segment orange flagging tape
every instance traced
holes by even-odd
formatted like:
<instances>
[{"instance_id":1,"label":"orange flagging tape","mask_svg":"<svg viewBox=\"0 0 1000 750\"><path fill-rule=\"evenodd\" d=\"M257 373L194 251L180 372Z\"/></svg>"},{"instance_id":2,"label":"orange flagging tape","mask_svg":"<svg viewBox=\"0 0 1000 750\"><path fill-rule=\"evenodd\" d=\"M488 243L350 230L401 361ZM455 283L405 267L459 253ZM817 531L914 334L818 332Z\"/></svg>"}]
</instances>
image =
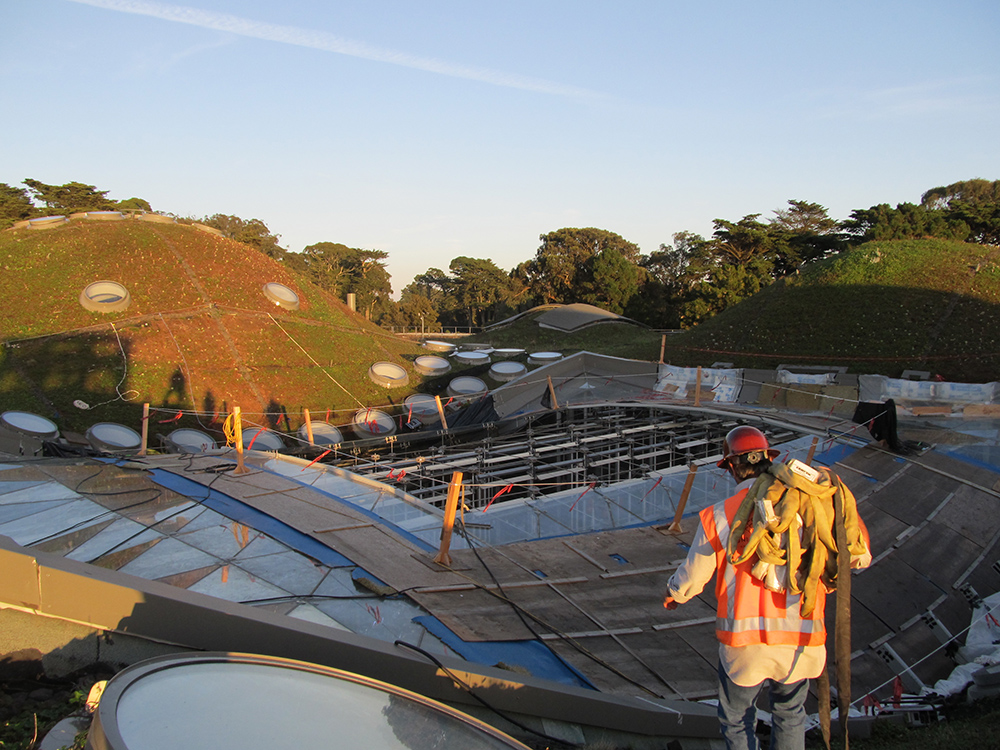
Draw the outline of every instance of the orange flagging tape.
<instances>
[{"instance_id":1,"label":"orange flagging tape","mask_svg":"<svg viewBox=\"0 0 1000 750\"><path fill-rule=\"evenodd\" d=\"M592 489L596 486L596 482L591 482L584 491L577 499L570 508L570 513L574 509L576 505L579 501L585 495Z\"/></svg>"},{"instance_id":2,"label":"orange flagging tape","mask_svg":"<svg viewBox=\"0 0 1000 750\"><path fill-rule=\"evenodd\" d=\"M640 502L644 501L647 496L654 491L658 485L662 482L663 477L662 476L657 479L656 483L655 483L650 489L643 497Z\"/></svg>"},{"instance_id":3,"label":"orange flagging tape","mask_svg":"<svg viewBox=\"0 0 1000 750\"><path fill-rule=\"evenodd\" d=\"M482 512L486 512L496 499L500 496L511 491L513 487L513 484L508 484L497 492L493 496L490 501L482 510Z\"/></svg>"},{"instance_id":4,"label":"orange flagging tape","mask_svg":"<svg viewBox=\"0 0 1000 750\"><path fill-rule=\"evenodd\" d=\"M262 428L262 429L258 430L256 434L253 437L250 442L246 447L247 451L251 449L253 444L259 435L266 431Z\"/></svg>"},{"instance_id":5,"label":"orange flagging tape","mask_svg":"<svg viewBox=\"0 0 1000 750\"><path fill-rule=\"evenodd\" d=\"M300 471L303 471L319 461L328 454L332 452L332 450L326 450L318 456L312 461Z\"/></svg>"}]
</instances>

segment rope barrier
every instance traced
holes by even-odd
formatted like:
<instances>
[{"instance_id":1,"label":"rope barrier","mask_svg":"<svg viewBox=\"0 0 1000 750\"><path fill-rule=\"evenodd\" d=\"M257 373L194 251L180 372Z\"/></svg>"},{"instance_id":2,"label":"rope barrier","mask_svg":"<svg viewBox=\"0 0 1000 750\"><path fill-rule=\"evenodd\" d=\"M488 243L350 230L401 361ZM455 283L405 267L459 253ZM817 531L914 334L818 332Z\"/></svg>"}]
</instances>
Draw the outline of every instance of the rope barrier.
<instances>
[{"instance_id":1,"label":"rope barrier","mask_svg":"<svg viewBox=\"0 0 1000 750\"><path fill-rule=\"evenodd\" d=\"M917 355L884 357L868 356L853 356L817 354L806 355L798 354L776 354L757 352L705 348L686 346L676 346L680 350L717 354L735 355L750 358L758 358L796 360L808 360L829 359L833 361L884 362L937 361L970 359L983 359L1000 357L1000 352L988 352L972 354L937 355L927 356Z\"/></svg>"}]
</instances>

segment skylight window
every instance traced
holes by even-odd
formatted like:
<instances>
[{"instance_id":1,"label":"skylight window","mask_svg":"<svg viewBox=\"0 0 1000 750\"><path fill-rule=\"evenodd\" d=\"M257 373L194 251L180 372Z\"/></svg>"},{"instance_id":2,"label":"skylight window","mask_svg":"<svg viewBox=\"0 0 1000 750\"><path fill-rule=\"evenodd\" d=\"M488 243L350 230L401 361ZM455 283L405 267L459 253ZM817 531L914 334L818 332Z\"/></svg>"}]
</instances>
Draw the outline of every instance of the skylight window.
<instances>
[{"instance_id":1,"label":"skylight window","mask_svg":"<svg viewBox=\"0 0 1000 750\"><path fill-rule=\"evenodd\" d=\"M280 307L289 310L299 310L299 297L292 289L282 284L274 282L269 282L263 286L263 292L266 297Z\"/></svg>"},{"instance_id":2,"label":"skylight window","mask_svg":"<svg viewBox=\"0 0 1000 750\"><path fill-rule=\"evenodd\" d=\"M124 310L130 305L131 299L128 290L123 285L113 281L102 280L91 283L81 292L79 299L80 304L86 309L94 312L107 313L118 312Z\"/></svg>"}]
</instances>

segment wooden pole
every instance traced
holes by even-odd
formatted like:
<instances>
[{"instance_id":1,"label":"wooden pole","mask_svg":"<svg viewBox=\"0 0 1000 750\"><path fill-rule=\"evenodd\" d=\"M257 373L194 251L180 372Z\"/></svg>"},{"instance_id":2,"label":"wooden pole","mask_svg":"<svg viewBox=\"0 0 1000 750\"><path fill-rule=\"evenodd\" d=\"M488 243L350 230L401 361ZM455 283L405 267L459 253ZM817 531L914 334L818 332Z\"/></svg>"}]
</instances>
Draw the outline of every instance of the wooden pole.
<instances>
[{"instance_id":1,"label":"wooden pole","mask_svg":"<svg viewBox=\"0 0 1000 750\"><path fill-rule=\"evenodd\" d=\"M454 472L449 486L447 498L439 552L434 558L434 562L447 566L451 566L450 545L461 489L463 476L462 472Z\"/></svg>"},{"instance_id":2,"label":"wooden pole","mask_svg":"<svg viewBox=\"0 0 1000 750\"><path fill-rule=\"evenodd\" d=\"M237 453L237 466L233 473L236 474L244 474L249 472L244 463L244 449L242 437L241 407L233 406L233 428L235 436L235 441Z\"/></svg>"},{"instance_id":3,"label":"wooden pole","mask_svg":"<svg viewBox=\"0 0 1000 750\"><path fill-rule=\"evenodd\" d=\"M554 387L551 376L547 376L548 386L550 396L551 400L551 408L555 410L559 408L559 407Z\"/></svg>"},{"instance_id":4,"label":"wooden pole","mask_svg":"<svg viewBox=\"0 0 1000 750\"><path fill-rule=\"evenodd\" d=\"M813 438L813 439L806 458L806 464L811 465L819 440L818 436Z\"/></svg>"},{"instance_id":5,"label":"wooden pole","mask_svg":"<svg viewBox=\"0 0 1000 750\"><path fill-rule=\"evenodd\" d=\"M444 430L448 430L448 426L447 421L445 414L444 408L441 401L440 396L435 396L435 400L441 423Z\"/></svg>"},{"instance_id":6,"label":"wooden pole","mask_svg":"<svg viewBox=\"0 0 1000 750\"><path fill-rule=\"evenodd\" d=\"M149 411L149 404L145 403L143 407L143 413L141 429L141 447L138 456L147 456L148 433Z\"/></svg>"},{"instance_id":7,"label":"wooden pole","mask_svg":"<svg viewBox=\"0 0 1000 750\"><path fill-rule=\"evenodd\" d=\"M700 395L702 376L702 367L698 365L696 375L696 388L694 404L696 407L700 407Z\"/></svg>"},{"instance_id":8,"label":"wooden pole","mask_svg":"<svg viewBox=\"0 0 1000 750\"><path fill-rule=\"evenodd\" d=\"M303 409L304 419L305 424L306 428L307 438L310 445L315 445L309 409Z\"/></svg>"},{"instance_id":9,"label":"wooden pole","mask_svg":"<svg viewBox=\"0 0 1000 750\"><path fill-rule=\"evenodd\" d=\"M661 340L661 344L659 361L660 365L664 363L664 356L665 350L666 334L663 334Z\"/></svg>"},{"instance_id":10,"label":"wooden pole","mask_svg":"<svg viewBox=\"0 0 1000 750\"><path fill-rule=\"evenodd\" d=\"M689 467L689 471L675 514L675 518L668 528L670 532L681 532L682 530L680 523L688 498L692 488L695 475L698 470L698 466L692 462Z\"/></svg>"}]
</instances>

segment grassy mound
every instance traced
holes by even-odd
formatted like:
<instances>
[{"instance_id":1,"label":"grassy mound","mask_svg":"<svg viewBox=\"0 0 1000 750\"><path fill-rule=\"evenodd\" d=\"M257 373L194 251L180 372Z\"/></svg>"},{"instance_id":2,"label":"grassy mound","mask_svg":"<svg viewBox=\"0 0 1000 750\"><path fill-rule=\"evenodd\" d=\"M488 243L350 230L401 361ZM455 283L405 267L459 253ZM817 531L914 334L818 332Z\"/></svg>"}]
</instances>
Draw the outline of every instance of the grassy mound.
<instances>
[{"instance_id":1,"label":"grassy mound","mask_svg":"<svg viewBox=\"0 0 1000 750\"><path fill-rule=\"evenodd\" d=\"M872 242L813 265L797 275L782 280L688 332L668 337L666 359L674 363L706 366L723 359L740 367L773 368L780 364L845 365L851 372L883 374L897 378L906 369L927 370L953 382L989 382L1000 378L1000 248L938 240Z\"/></svg>"},{"instance_id":2,"label":"grassy mound","mask_svg":"<svg viewBox=\"0 0 1000 750\"><path fill-rule=\"evenodd\" d=\"M62 226L42 231L25 229L0 233L0 329L5 346L0 349L0 400L3 410L21 409L55 418L63 430L82 430L100 420L138 426L143 405L224 415L232 405L240 405L250 421L296 427L304 407L317 418L344 424L358 407L398 402L413 390L379 388L366 375L375 361L392 361L405 367L416 385L421 379L411 366L419 346L386 333L272 259L241 244L184 225L76 220ZM128 309L113 313L90 312L78 302L84 287L99 280L112 280L127 287L132 301ZM302 306L296 311L282 310L263 294L264 284L280 282L297 293ZM202 424L205 418L168 424L163 430ZM93 407L86 410L73 406L77 400Z\"/></svg>"}]
</instances>

